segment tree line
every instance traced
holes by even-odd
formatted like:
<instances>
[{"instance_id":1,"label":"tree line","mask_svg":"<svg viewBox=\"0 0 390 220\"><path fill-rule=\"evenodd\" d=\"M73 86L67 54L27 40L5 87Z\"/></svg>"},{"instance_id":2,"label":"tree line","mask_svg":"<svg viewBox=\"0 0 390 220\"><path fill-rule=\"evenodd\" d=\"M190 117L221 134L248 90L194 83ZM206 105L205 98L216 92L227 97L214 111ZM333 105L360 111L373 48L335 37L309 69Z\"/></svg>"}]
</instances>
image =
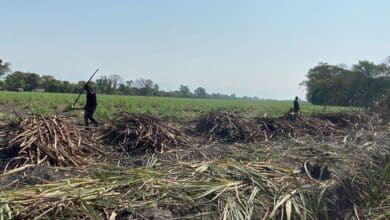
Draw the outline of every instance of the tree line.
<instances>
[{"instance_id":1,"label":"tree line","mask_svg":"<svg viewBox=\"0 0 390 220\"><path fill-rule=\"evenodd\" d=\"M99 93L104 94L123 95L146 96L180 97L185 98L205 98L228 99L259 99L256 97L237 97L233 94L208 93L205 88L199 87L192 91L185 85L181 85L176 91L165 91L161 90L158 84L149 79L142 78L134 80L124 80L122 76L118 75L112 75L108 76L103 76L91 82L91 86ZM0 86L1 90L16 91L29 91L69 93L79 93L84 84L84 81L74 82L59 80L51 75L43 75L35 73L24 72L18 71L12 72L10 66L12 65L8 62L4 62L0 59Z\"/></svg>"},{"instance_id":2,"label":"tree line","mask_svg":"<svg viewBox=\"0 0 390 220\"><path fill-rule=\"evenodd\" d=\"M307 80L301 83L307 88L307 100L313 104L324 105L352 106L357 107L363 107L366 109L373 108L379 104L390 105L390 58L387 58L385 62L377 64L366 60L360 61L350 67L343 65L332 65L320 62L318 65L310 69L307 74Z\"/></svg>"}]
</instances>

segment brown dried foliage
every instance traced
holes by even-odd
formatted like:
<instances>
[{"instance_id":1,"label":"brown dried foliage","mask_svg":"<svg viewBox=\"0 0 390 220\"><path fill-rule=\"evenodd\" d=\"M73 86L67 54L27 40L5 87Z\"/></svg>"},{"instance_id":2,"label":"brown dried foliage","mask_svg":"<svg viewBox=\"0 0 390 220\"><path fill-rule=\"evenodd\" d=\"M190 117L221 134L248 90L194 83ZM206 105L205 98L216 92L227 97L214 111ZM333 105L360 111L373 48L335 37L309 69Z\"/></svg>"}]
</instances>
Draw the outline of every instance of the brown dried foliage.
<instances>
[{"instance_id":1,"label":"brown dried foliage","mask_svg":"<svg viewBox=\"0 0 390 220\"><path fill-rule=\"evenodd\" d=\"M133 155L136 154L141 154L151 152L158 152L162 153L167 147L175 147L186 146L188 142L188 137L166 123L157 118L149 116L145 114L141 114L122 112L115 115L114 119L100 129L99 139L103 140L106 144L111 144L120 147L121 152Z\"/></svg>"},{"instance_id":2,"label":"brown dried foliage","mask_svg":"<svg viewBox=\"0 0 390 220\"><path fill-rule=\"evenodd\" d=\"M227 142L249 142L258 140L260 138L258 125L256 125L254 121L238 116L230 112L224 111L214 111L201 115L196 125L195 129L199 132L205 135L208 135L210 141Z\"/></svg>"},{"instance_id":3,"label":"brown dried foliage","mask_svg":"<svg viewBox=\"0 0 390 220\"><path fill-rule=\"evenodd\" d=\"M68 121L64 118L55 116L50 116L34 115L21 122L12 138L6 141L6 146L9 148L16 148L17 154L7 165L6 169L10 167L14 168L29 164L46 164L52 166L82 166L87 164L92 161L90 158L94 155L101 154L101 151L96 147L96 143L86 134L79 130L73 123Z\"/></svg>"},{"instance_id":4,"label":"brown dried foliage","mask_svg":"<svg viewBox=\"0 0 390 220\"><path fill-rule=\"evenodd\" d=\"M202 134L209 136L209 141L226 142L254 142L263 140L267 141L271 138L282 136L295 137L307 135L320 136L343 135L347 133L350 129L357 130L361 129L368 130L373 130L375 126L380 125L383 121L376 115L365 115L357 113L338 113L318 114L307 117L303 117L299 115L287 113L281 117L273 118L260 117L252 119L241 117L229 112L223 111L214 111L201 115L196 125L195 129Z\"/></svg>"}]
</instances>

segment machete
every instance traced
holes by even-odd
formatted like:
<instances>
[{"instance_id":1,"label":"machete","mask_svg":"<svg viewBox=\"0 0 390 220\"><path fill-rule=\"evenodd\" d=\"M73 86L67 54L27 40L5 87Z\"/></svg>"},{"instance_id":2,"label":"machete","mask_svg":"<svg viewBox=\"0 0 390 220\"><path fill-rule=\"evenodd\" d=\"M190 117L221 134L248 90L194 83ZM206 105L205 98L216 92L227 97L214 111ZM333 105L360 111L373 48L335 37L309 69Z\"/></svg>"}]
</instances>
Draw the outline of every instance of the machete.
<instances>
[{"instance_id":1,"label":"machete","mask_svg":"<svg viewBox=\"0 0 390 220\"><path fill-rule=\"evenodd\" d=\"M84 86L89 84L91 80L92 80L94 76L99 70L100 69L96 69L94 73L93 73L89 79L85 84ZM81 90L81 91L73 104L72 107L74 107L77 103L79 99L83 92L83 90Z\"/></svg>"}]
</instances>

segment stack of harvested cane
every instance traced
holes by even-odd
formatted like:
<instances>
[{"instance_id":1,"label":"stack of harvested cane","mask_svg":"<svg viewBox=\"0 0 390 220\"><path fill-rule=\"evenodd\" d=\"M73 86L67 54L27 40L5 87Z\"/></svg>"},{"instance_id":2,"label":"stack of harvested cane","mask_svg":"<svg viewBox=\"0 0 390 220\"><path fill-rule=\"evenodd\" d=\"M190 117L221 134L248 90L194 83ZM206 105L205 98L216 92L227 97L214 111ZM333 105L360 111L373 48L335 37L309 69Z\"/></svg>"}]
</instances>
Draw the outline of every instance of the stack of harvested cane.
<instances>
[{"instance_id":1,"label":"stack of harvested cane","mask_svg":"<svg viewBox=\"0 0 390 220\"><path fill-rule=\"evenodd\" d=\"M342 128L346 128L359 130L361 129L368 130L372 130L377 126L386 123L382 118L380 118L378 114L368 114L350 113L340 112L342 113L324 114L318 114L313 116L313 117L326 121L330 122L336 125L337 127Z\"/></svg>"},{"instance_id":2,"label":"stack of harvested cane","mask_svg":"<svg viewBox=\"0 0 390 220\"><path fill-rule=\"evenodd\" d=\"M47 117L40 115L35 115L22 121L13 138L7 141L7 147L17 149L17 156L10 161L5 168L10 167L14 168L29 164L46 164L52 166L80 166L88 164L91 161L90 158L100 152L98 148L95 147L95 142L85 134L84 134L72 123L63 118L55 116L51 117Z\"/></svg>"},{"instance_id":3,"label":"stack of harvested cane","mask_svg":"<svg viewBox=\"0 0 390 220\"><path fill-rule=\"evenodd\" d=\"M115 119L102 128L100 130L99 139L103 140L107 144L113 144L120 147L123 152L131 155L148 153L149 152L158 152L162 153L166 147L175 147L187 145L187 137L179 131L158 119L144 114L139 114L124 112L116 114Z\"/></svg>"},{"instance_id":4,"label":"stack of harvested cane","mask_svg":"<svg viewBox=\"0 0 390 220\"><path fill-rule=\"evenodd\" d=\"M249 142L258 140L260 136L259 131L259 127L251 120L236 116L235 114L225 111L213 111L208 113L201 115L195 129L199 132L205 135L208 135L210 141L227 142Z\"/></svg>"},{"instance_id":5,"label":"stack of harvested cane","mask_svg":"<svg viewBox=\"0 0 390 220\"><path fill-rule=\"evenodd\" d=\"M359 130L359 129L372 130L375 126L379 124L381 120L376 116L369 116L356 113L346 113L326 114L316 115L305 117L288 113L280 117L274 118L270 118L260 117L252 119L241 117L229 112L223 111L213 111L200 116L195 128L201 134L209 136L209 141L228 142L254 142L260 140L268 141L269 138L281 136L295 137L307 135L320 136L343 135L352 129Z\"/></svg>"},{"instance_id":6,"label":"stack of harvested cane","mask_svg":"<svg viewBox=\"0 0 390 220\"><path fill-rule=\"evenodd\" d=\"M307 134L310 135L319 136L340 135L344 133L342 128L328 121L319 119L316 117L303 117L296 115L286 114L282 116L277 118L255 118L256 123L260 126L261 130L267 137L286 136L302 136Z\"/></svg>"}]
</instances>

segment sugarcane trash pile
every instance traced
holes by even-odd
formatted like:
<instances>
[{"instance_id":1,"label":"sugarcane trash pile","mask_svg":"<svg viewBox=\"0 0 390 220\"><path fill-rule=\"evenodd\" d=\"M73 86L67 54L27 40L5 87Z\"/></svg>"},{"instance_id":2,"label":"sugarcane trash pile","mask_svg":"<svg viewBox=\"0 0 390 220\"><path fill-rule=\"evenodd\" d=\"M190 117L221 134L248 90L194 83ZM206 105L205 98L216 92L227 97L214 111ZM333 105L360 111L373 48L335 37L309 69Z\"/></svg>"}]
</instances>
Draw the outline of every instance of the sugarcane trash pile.
<instances>
[{"instance_id":1,"label":"sugarcane trash pile","mask_svg":"<svg viewBox=\"0 0 390 220\"><path fill-rule=\"evenodd\" d=\"M260 127L265 139L282 136L294 137L306 135L321 136L337 135L341 135L345 132L340 127L333 123L329 121L320 119L314 116L308 117L302 117L298 115L286 114L282 116L277 118L256 118L254 119Z\"/></svg>"},{"instance_id":2,"label":"sugarcane trash pile","mask_svg":"<svg viewBox=\"0 0 390 220\"><path fill-rule=\"evenodd\" d=\"M363 129L366 130L373 130L377 127L386 123L385 119L383 118L378 114L373 113L369 114L356 113L340 112L341 113L325 114L317 114L313 117L335 124L337 127L341 128L345 128L357 130Z\"/></svg>"},{"instance_id":3,"label":"sugarcane trash pile","mask_svg":"<svg viewBox=\"0 0 390 220\"><path fill-rule=\"evenodd\" d=\"M77 128L74 123L65 118L57 116L50 116L35 115L23 120L14 131L10 131L5 139L1 150L6 152L8 150L13 149L16 153L6 166L5 169L20 167L26 165L34 165L45 164L51 166L58 166L62 167L73 166L81 166L89 164L94 156L101 155L101 151L98 147L97 143L90 138L87 134Z\"/></svg>"},{"instance_id":4,"label":"sugarcane trash pile","mask_svg":"<svg viewBox=\"0 0 390 220\"><path fill-rule=\"evenodd\" d=\"M161 153L166 150L172 147L185 147L188 143L188 137L171 126L159 119L145 114L140 114L124 112L120 112L115 115L115 118L98 130L98 139L109 145L114 145L114 147L119 147L118 150L129 155L134 155L157 152Z\"/></svg>"},{"instance_id":5,"label":"sugarcane trash pile","mask_svg":"<svg viewBox=\"0 0 390 220\"><path fill-rule=\"evenodd\" d=\"M143 155L148 164L126 166L122 163L97 163L92 166L79 168L77 173L74 168L55 168L47 170L45 166L38 166L5 176L0 176L0 217L22 219L46 217L52 219L62 218L73 219L94 217L98 219L171 219L197 218L212 219L247 219L259 217L267 218L314 219L349 219L356 215L363 219L379 216L388 212L389 202L386 198L390 190L387 178L390 168L388 162L390 129L358 131L350 134L347 141L343 142L345 130L356 129L366 129L369 123L377 124L375 117L370 118L350 116L347 122L337 123L338 118L337 114L327 115L330 119L320 118L320 116L303 117L296 115L287 115L277 118L261 118L268 123L268 130L274 125L275 136L294 135L306 135L300 139L290 138L282 138L272 142L259 144L255 143L214 144L169 150L171 146L176 147L184 146L188 141L185 136L172 126L156 118L142 114L120 113L111 121L98 130L96 134L102 140L115 146L117 150L136 151L144 153L165 150L164 154ZM242 131L252 133L256 140L263 140L266 127L255 118L247 119L228 112L220 112L207 115L205 134L214 127L213 132L229 125L233 132L228 138L233 138ZM7 143L18 136L25 137L25 142L40 135L29 133L28 127L41 130L43 140L57 136L58 142L64 142L59 133L70 129L68 121L58 122L62 118L36 116L23 123L26 129L22 130L23 125L18 125ZM319 139L304 134L314 128L306 128L307 124L325 129L332 128L344 135ZM376 199L367 209L367 202L374 195ZM50 154L62 155L62 152L55 151ZM41 174L50 176L42 181ZM32 177L17 179L19 175ZM79 131L82 138L87 138L83 132ZM214 136L217 141L225 136ZM0 134L0 138L6 138L7 134ZM78 140L72 132L71 138ZM191 155L194 157L182 157L182 155ZM380 191L375 195L372 189ZM51 138L49 144L54 145ZM382 162L388 164L382 167ZM245 130L238 126L245 126Z\"/></svg>"},{"instance_id":6,"label":"sugarcane trash pile","mask_svg":"<svg viewBox=\"0 0 390 220\"><path fill-rule=\"evenodd\" d=\"M257 125L253 121L236 115L230 112L217 110L206 113L200 116L198 121L196 124L195 130L201 133L201 134L208 135L210 141L227 142L250 142L255 141L259 139L259 129Z\"/></svg>"},{"instance_id":7,"label":"sugarcane trash pile","mask_svg":"<svg viewBox=\"0 0 390 220\"><path fill-rule=\"evenodd\" d=\"M385 122L377 115L365 115L358 113L336 113L318 114L306 117L294 114L287 113L280 117L259 117L251 119L238 116L230 112L218 110L202 114L199 118L195 126L195 130L204 135L208 136L210 141L223 142L248 142L267 141L271 138L278 137L295 137L307 135L318 136L345 135L349 130L372 130L376 127Z\"/></svg>"},{"instance_id":8,"label":"sugarcane trash pile","mask_svg":"<svg viewBox=\"0 0 390 220\"><path fill-rule=\"evenodd\" d=\"M373 129L381 124L386 123L377 115L367 115L359 113L348 112L344 112L340 113L331 113L315 114L307 117L303 117L299 115L286 113L285 115L277 118L256 118L256 123L260 124L262 130L268 137L283 136L292 136L296 137L305 135L320 136L343 135L352 130L368 130L372 131Z\"/></svg>"}]
</instances>

